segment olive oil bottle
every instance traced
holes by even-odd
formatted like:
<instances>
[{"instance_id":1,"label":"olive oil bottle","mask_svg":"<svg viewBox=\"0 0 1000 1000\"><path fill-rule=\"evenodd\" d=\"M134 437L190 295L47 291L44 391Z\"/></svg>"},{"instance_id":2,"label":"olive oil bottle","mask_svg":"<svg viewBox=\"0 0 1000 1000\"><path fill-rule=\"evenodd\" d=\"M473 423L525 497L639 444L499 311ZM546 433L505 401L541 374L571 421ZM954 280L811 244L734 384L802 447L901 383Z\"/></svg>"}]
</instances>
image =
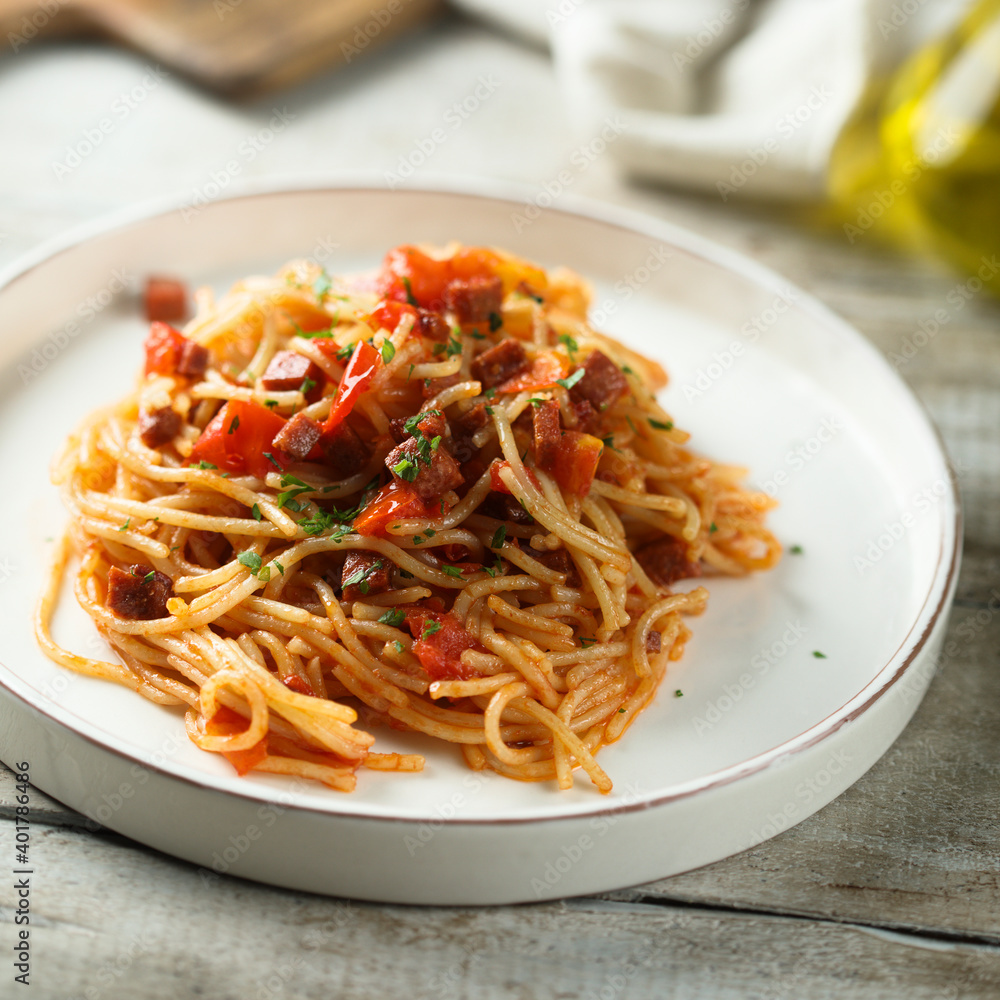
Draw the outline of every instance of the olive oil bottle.
<instances>
[{"instance_id":1,"label":"olive oil bottle","mask_svg":"<svg viewBox=\"0 0 1000 1000\"><path fill-rule=\"evenodd\" d=\"M839 141L831 163L830 186L848 241L885 237L910 247L944 254L969 273L979 273L985 287L1000 295L1000 219L1000 0L977 0L957 29L914 53L887 83L875 88Z\"/></svg>"}]
</instances>

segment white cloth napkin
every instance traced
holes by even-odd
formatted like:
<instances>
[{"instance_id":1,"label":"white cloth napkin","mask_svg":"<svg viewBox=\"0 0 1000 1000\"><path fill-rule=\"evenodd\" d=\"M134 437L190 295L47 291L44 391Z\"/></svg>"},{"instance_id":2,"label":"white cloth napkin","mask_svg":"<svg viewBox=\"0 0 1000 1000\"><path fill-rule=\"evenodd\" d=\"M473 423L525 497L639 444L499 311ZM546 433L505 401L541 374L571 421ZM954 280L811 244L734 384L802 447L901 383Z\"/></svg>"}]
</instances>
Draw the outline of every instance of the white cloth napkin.
<instances>
[{"instance_id":1,"label":"white cloth napkin","mask_svg":"<svg viewBox=\"0 0 1000 1000\"><path fill-rule=\"evenodd\" d=\"M971 0L454 0L459 5L534 41L551 45L568 109L584 135L611 137L607 152L633 177L699 187L727 196L741 189L758 196L792 199L820 196L826 191L827 170L835 142L871 85L885 79L916 46L956 25Z\"/></svg>"}]
</instances>

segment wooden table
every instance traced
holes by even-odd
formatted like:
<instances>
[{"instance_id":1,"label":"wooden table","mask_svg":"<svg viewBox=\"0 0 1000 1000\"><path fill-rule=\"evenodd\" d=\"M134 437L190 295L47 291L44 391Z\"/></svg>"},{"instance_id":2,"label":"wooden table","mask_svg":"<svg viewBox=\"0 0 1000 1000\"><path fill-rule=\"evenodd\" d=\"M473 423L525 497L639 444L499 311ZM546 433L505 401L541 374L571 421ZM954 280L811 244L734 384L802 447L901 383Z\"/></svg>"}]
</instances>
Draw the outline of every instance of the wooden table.
<instances>
[{"instance_id":1,"label":"wooden table","mask_svg":"<svg viewBox=\"0 0 1000 1000\"><path fill-rule=\"evenodd\" d=\"M937 422L958 467L966 506L966 552L948 638L955 644L910 726L882 760L857 784L816 816L750 851L696 872L598 897L508 908L455 910L362 904L275 889L225 877L205 880L194 867L134 844L37 793L33 800L32 992L18 993L11 982L12 889L3 885L1 995L50 1000L73 998L384 998L719 997L953 1000L1000 997L1000 830L997 820L1000 737L1000 304L980 294L956 310L947 297L964 279L933 263L904 259L877 246L872 232L852 247L838 234L815 234L763 207L625 185L601 159L574 176L573 190L677 221L775 267L853 322L885 353L896 351L937 308L947 308L950 322L900 370ZM564 119L547 57L457 18L299 91L248 107L225 106L170 79L159 80L80 165L60 177L53 165L149 70L135 57L103 49L29 47L5 61L0 79L0 125L18 144L0 163L0 264L76 222L158 193L196 188L280 107L295 119L244 168L246 176L342 168L394 169L483 76L495 80L494 92L418 171L497 177L537 186L567 166L578 141ZM13 854L13 782L7 770L0 777L0 853Z\"/></svg>"}]
</instances>

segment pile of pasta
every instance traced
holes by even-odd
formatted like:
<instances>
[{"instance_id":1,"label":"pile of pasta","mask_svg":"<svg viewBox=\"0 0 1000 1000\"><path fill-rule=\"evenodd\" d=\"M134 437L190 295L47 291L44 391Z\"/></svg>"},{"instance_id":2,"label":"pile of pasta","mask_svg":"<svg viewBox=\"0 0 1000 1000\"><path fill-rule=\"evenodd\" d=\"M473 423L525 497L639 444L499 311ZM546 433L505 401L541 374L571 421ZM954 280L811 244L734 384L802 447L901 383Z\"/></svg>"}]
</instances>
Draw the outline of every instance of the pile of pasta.
<instances>
[{"instance_id":1,"label":"pile of pasta","mask_svg":"<svg viewBox=\"0 0 1000 1000\"><path fill-rule=\"evenodd\" d=\"M579 768L602 793L613 785L594 755L621 736L654 695L691 634L683 619L705 609L707 590L676 583L706 573L741 575L774 565L781 547L763 523L773 500L740 485L745 471L697 456L654 394L667 380L659 365L594 330L587 322L589 287L569 270L546 270L497 249L454 246L393 248L377 273L339 277L306 260L289 263L273 277L248 277L217 301L208 289L197 291L195 315L182 329L154 321L144 342L145 364L134 393L84 420L53 464L71 520L37 613L36 632L48 656L66 667L126 685L160 705L183 707L188 736L202 750L223 754L237 770L297 775L345 792L354 788L358 769L420 771L424 756L373 750L380 728L413 731L456 746L470 768L569 788ZM63 577L73 564L76 599L117 654L118 663L80 656L56 644L49 629Z\"/></svg>"}]
</instances>

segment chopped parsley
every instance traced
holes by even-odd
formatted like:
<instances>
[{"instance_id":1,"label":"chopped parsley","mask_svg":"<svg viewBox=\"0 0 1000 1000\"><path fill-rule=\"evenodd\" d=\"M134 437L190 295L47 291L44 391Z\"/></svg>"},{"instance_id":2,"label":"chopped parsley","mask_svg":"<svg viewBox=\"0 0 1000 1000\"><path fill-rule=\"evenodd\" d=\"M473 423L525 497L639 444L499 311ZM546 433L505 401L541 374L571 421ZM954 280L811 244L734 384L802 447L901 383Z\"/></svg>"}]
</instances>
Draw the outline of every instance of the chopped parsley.
<instances>
[{"instance_id":1,"label":"chopped parsley","mask_svg":"<svg viewBox=\"0 0 1000 1000\"><path fill-rule=\"evenodd\" d=\"M579 383L584 376L585 372L585 368L579 368L576 372L564 379L557 379L556 382L567 390L572 389L575 385Z\"/></svg>"},{"instance_id":2,"label":"chopped parsley","mask_svg":"<svg viewBox=\"0 0 1000 1000\"><path fill-rule=\"evenodd\" d=\"M390 609L377 619L379 622L393 627L399 627L405 620L405 616L404 612L398 609Z\"/></svg>"},{"instance_id":3,"label":"chopped parsley","mask_svg":"<svg viewBox=\"0 0 1000 1000\"><path fill-rule=\"evenodd\" d=\"M448 576L456 578L461 578L462 574L461 568L453 565L445 564L441 566L442 571Z\"/></svg>"},{"instance_id":4,"label":"chopped parsley","mask_svg":"<svg viewBox=\"0 0 1000 1000\"><path fill-rule=\"evenodd\" d=\"M801 545L796 544L790 547L789 552L792 554L798 555L803 554L804 550Z\"/></svg>"},{"instance_id":5,"label":"chopped parsley","mask_svg":"<svg viewBox=\"0 0 1000 1000\"><path fill-rule=\"evenodd\" d=\"M315 280L312 287L314 292L318 298L324 298L332 286L332 282L325 270Z\"/></svg>"},{"instance_id":6,"label":"chopped parsley","mask_svg":"<svg viewBox=\"0 0 1000 1000\"><path fill-rule=\"evenodd\" d=\"M152 581L155 576L155 570L151 570L143 577L143 583L148 583Z\"/></svg>"},{"instance_id":7,"label":"chopped parsley","mask_svg":"<svg viewBox=\"0 0 1000 1000\"><path fill-rule=\"evenodd\" d=\"M129 529L130 525L130 517L117 529L120 532L124 532Z\"/></svg>"},{"instance_id":8,"label":"chopped parsley","mask_svg":"<svg viewBox=\"0 0 1000 1000\"><path fill-rule=\"evenodd\" d=\"M273 464L278 471L284 472L283 468L278 462L275 458L272 453L268 452L263 452L263 457Z\"/></svg>"},{"instance_id":9,"label":"chopped parsley","mask_svg":"<svg viewBox=\"0 0 1000 1000\"><path fill-rule=\"evenodd\" d=\"M278 508L286 507L291 510L298 512L302 509L303 505L294 499L303 493L312 491L314 488L300 479L290 474L284 474L281 480L281 486L291 486L295 487L280 493L277 498Z\"/></svg>"},{"instance_id":10,"label":"chopped parsley","mask_svg":"<svg viewBox=\"0 0 1000 1000\"><path fill-rule=\"evenodd\" d=\"M413 579L413 574L409 572L404 569L399 569L400 576L405 579Z\"/></svg>"},{"instance_id":11,"label":"chopped parsley","mask_svg":"<svg viewBox=\"0 0 1000 1000\"><path fill-rule=\"evenodd\" d=\"M360 569L343 581L342 585L345 590L350 586L357 585L362 595L367 595L370 590L369 577L378 570L382 568L384 564L382 560L378 560L369 567Z\"/></svg>"},{"instance_id":12,"label":"chopped parsley","mask_svg":"<svg viewBox=\"0 0 1000 1000\"><path fill-rule=\"evenodd\" d=\"M537 397L533 397L527 401L535 408L539 408L546 400L542 398Z\"/></svg>"},{"instance_id":13,"label":"chopped parsley","mask_svg":"<svg viewBox=\"0 0 1000 1000\"><path fill-rule=\"evenodd\" d=\"M718 528L715 522L712 522L709 528L709 533L712 534L718 531Z\"/></svg>"},{"instance_id":14,"label":"chopped parsley","mask_svg":"<svg viewBox=\"0 0 1000 1000\"><path fill-rule=\"evenodd\" d=\"M432 353L436 356L444 353L448 359L462 353L462 346L460 340L454 337L449 337L448 343L435 343L432 348Z\"/></svg>"},{"instance_id":15,"label":"chopped parsley","mask_svg":"<svg viewBox=\"0 0 1000 1000\"><path fill-rule=\"evenodd\" d=\"M589 647L596 644L597 640L594 638L585 637L581 636L580 639L581 648L585 649Z\"/></svg>"},{"instance_id":16,"label":"chopped parsley","mask_svg":"<svg viewBox=\"0 0 1000 1000\"><path fill-rule=\"evenodd\" d=\"M486 390L484 394L485 398L492 400L495 396L496 392L496 387L491 387Z\"/></svg>"},{"instance_id":17,"label":"chopped parsley","mask_svg":"<svg viewBox=\"0 0 1000 1000\"><path fill-rule=\"evenodd\" d=\"M391 341L387 339L383 343L381 349L381 356L384 364L388 365L396 354L395 348Z\"/></svg>"},{"instance_id":18,"label":"chopped parsley","mask_svg":"<svg viewBox=\"0 0 1000 1000\"><path fill-rule=\"evenodd\" d=\"M392 467L392 472L405 481L411 483L415 481L419 472L418 466L409 458L404 458Z\"/></svg>"},{"instance_id":19,"label":"chopped parsley","mask_svg":"<svg viewBox=\"0 0 1000 1000\"><path fill-rule=\"evenodd\" d=\"M673 429L674 425L672 421L663 422L649 417L648 422L654 428L660 430L668 431Z\"/></svg>"},{"instance_id":20,"label":"chopped parsley","mask_svg":"<svg viewBox=\"0 0 1000 1000\"><path fill-rule=\"evenodd\" d=\"M486 339L485 335L481 333L478 329L473 329L469 334L473 339L480 340L484 340Z\"/></svg>"},{"instance_id":21,"label":"chopped parsley","mask_svg":"<svg viewBox=\"0 0 1000 1000\"><path fill-rule=\"evenodd\" d=\"M273 399L269 399L271 400L266 400L264 404L267 409L272 409L278 406L278 401Z\"/></svg>"},{"instance_id":22,"label":"chopped parsley","mask_svg":"<svg viewBox=\"0 0 1000 1000\"><path fill-rule=\"evenodd\" d=\"M442 626L440 622L434 621L433 620L427 622L422 633L421 640L425 640L430 636L441 630Z\"/></svg>"},{"instance_id":23,"label":"chopped parsley","mask_svg":"<svg viewBox=\"0 0 1000 1000\"><path fill-rule=\"evenodd\" d=\"M227 434L232 434L239 428L240 422L238 415L233 417L228 429Z\"/></svg>"},{"instance_id":24,"label":"chopped parsley","mask_svg":"<svg viewBox=\"0 0 1000 1000\"><path fill-rule=\"evenodd\" d=\"M398 654L402 654L404 652L404 648L403 644L400 640L396 640L392 643Z\"/></svg>"},{"instance_id":25,"label":"chopped parsley","mask_svg":"<svg viewBox=\"0 0 1000 1000\"><path fill-rule=\"evenodd\" d=\"M821 659L827 658L826 654L818 650L814 650L812 654L814 658Z\"/></svg>"},{"instance_id":26,"label":"chopped parsley","mask_svg":"<svg viewBox=\"0 0 1000 1000\"><path fill-rule=\"evenodd\" d=\"M674 693L674 696L680 698L678 697L683 697L683 691L680 689L676 689Z\"/></svg>"},{"instance_id":27,"label":"chopped parsley","mask_svg":"<svg viewBox=\"0 0 1000 1000\"><path fill-rule=\"evenodd\" d=\"M489 317L490 332L497 332L503 324L503 318L498 312L490 312Z\"/></svg>"},{"instance_id":28,"label":"chopped parsley","mask_svg":"<svg viewBox=\"0 0 1000 1000\"><path fill-rule=\"evenodd\" d=\"M258 572L257 576L259 580L266 583L270 581L271 575L271 571L270 566L265 566Z\"/></svg>"},{"instance_id":29,"label":"chopped parsley","mask_svg":"<svg viewBox=\"0 0 1000 1000\"><path fill-rule=\"evenodd\" d=\"M490 549L501 549L506 539L506 525L501 525L495 533L490 543Z\"/></svg>"},{"instance_id":30,"label":"chopped parsley","mask_svg":"<svg viewBox=\"0 0 1000 1000\"><path fill-rule=\"evenodd\" d=\"M337 360L343 362L348 360L354 351L354 344L347 344L339 349L336 355Z\"/></svg>"},{"instance_id":31,"label":"chopped parsley","mask_svg":"<svg viewBox=\"0 0 1000 1000\"><path fill-rule=\"evenodd\" d=\"M203 470L214 470L218 469L218 466L212 463L205 461L200 461L191 467Z\"/></svg>"},{"instance_id":32,"label":"chopped parsley","mask_svg":"<svg viewBox=\"0 0 1000 1000\"><path fill-rule=\"evenodd\" d=\"M566 346L571 362L574 360L574 355L577 350L579 350L579 346L576 340L568 334L563 333L558 336L558 341Z\"/></svg>"},{"instance_id":33,"label":"chopped parsley","mask_svg":"<svg viewBox=\"0 0 1000 1000\"><path fill-rule=\"evenodd\" d=\"M310 378L306 377L299 388L299 391L304 395L311 391L316 385L316 381Z\"/></svg>"},{"instance_id":34,"label":"chopped parsley","mask_svg":"<svg viewBox=\"0 0 1000 1000\"><path fill-rule=\"evenodd\" d=\"M418 307L419 303L413 294L410 278L403 276L401 280L405 290L407 302L410 306Z\"/></svg>"},{"instance_id":35,"label":"chopped parsley","mask_svg":"<svg viewBox=\"0 0 1000 1000\"><path fill-rule=\"evenodd\" d=\"M286 572L282 563L275 559L274 564L278 569L282 576Z\"/></svg>"},{"instance_id":36,"label":"chopped parsley","mask_svg":"<svg viewBox=\"0 0 1000 1000\"><path fill-rule=\"evenodd\" d=\"M251 509L251 513L254 519L258 521L262 521L262 514L258 504L254 503Z\"/></svg>"},{"instance_id":37,"label":"chopped parsley","mask_svg":"<svg viewBox=\"0 0 1000 1000\"><path fill-rule=\"evenodd\" d=\"M250 570L254 575L258 574L262 566L262 557L256 553L251 551L239 553L238 560L239 563Z\"/></svg>"}]
</instances>

